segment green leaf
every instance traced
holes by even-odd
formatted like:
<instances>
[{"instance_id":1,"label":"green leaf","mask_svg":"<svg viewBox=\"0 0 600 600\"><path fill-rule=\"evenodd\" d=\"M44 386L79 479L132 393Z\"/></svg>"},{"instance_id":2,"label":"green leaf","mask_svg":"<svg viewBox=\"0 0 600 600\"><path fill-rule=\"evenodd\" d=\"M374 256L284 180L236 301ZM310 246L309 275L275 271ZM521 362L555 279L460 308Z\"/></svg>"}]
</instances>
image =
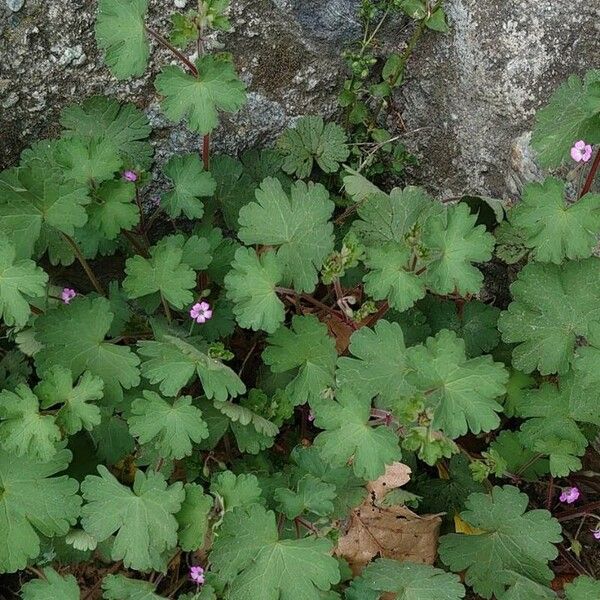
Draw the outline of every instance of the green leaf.
<instances>
[{"instance_id":1,"label":"green leaf","mask_svg":"<svg viewBox=\"0 0 600 600\"><path fill-rule=\"evenodd\" d=\"M182 504L180 511L175 515L179 526L178 533L179 544L184 551L189 552L197 550L203 546L209 523L209 515L213 507L213 499L209 496L203 493L203 488L199 485L193 483L185 484L185 499Z\"/></svg>"},{"instance_id":2,"label":"green leaf","mask_svg":"<svg viewBox=\"0 0 600 600\"><path fill-rule=\"evenodd\" d=\"M426 292L423 279L414 273L409 264L412 253L410 248L403 244L394 244L390 243L379 247L368 248L365 265L370 271L364 276L365 292L375 300L388 300L391 307L399 311L407 310L418 300L424 297Z\"/></svg>"},{"instance_id":3,"label":"green leaf","mask_svg":"<svg viewBox=\"0 0 600 600\"><path fill-rule=\"evenodd\" d=\"M80 600L80 589L74 576L69 574L63 577L58 574L53 568L47 567L42 570L45 579L33 579L24 584L21 589L21 598L24 600L47 600L51 599L70 600Z\"/></svg>"},{"instance_id":4,"label":"green leaf","mask_svg":"<svg viewBox=\"0 0 600 600\"><path fill-rule=\"evenodd\" d=\"M205 393L208 399L226 400L230 397L245 393L246 388L234 371L218 360L211 357L201 349L174 336L164 335L161 341L144 341L139 343L139 354L146 359L142 365L142 375L153 384L159 383L160 392L168 396L176 396L196 373L200 379Z\"/></svg>"},{"instance_id":5,"label":"green leaf","mask_svg":"<svg viewBox=\"0 0 600 600\"><path fill-rule=\"evenodd\" d=\"M460 516L469 525L483 531L480 535L451 534L441 537L439 551L441 560L455 572L466 570L465 581L482 597L488 599L494 594L501 598L505 590L497 575L507 569L542 584L548 584L553 576L547 562L556 558L558 552L553 544L561 541L561 526L546 510L535 510L527 511L528 497L513 486L493 487L491 495L475 493L467 501L467 508Z\"/></svg>"},{"instance_id":6,"label":"green leaf","mask_svg":"<svg viewBox=\"0 0 600 600\"><path fill-rule=\"evenodd\" d=\"M228 583L228 600L245 600L258 597L262 600L278 600L282 598L301 598L305 600L320 600L320 591L326 591L340 579L337 561L331 556L332 544L329 540L312 538L279 540L275 514L255 504L246 511L240 508L225 515L219 536L215 541L211 555L211 562L218 575Z\"/></svg>"},{"instance_id":7,"label":"green leaf","mask_svg":"<svg viewBox=\"0 0 600 600\"><path fill-rule=\"evenodd\" d=\"M286 515L288 519L292 520L305 512L311 513L320 516L326 516L331 514L334 510L334 506L333 501L335 500L336 490L335 486L324 482L309 474L307 474L298 481L295 489L281 488L276 489L274 493L274 498L278 504L278 510Z\"/></svg>"},{"instance_id":8,"label":"green leaf","mask_svg":"<svg viewBox=\"0 0 600 600\"><path fill-rule=\"evenodd\" d=\"M36 338L43 346L35 355L36 367L41 376L55 364L61 365L71 370L73 377L78 377L86 370L101 378L105 385L105 398L107 402L119 402L122 398L122 388L127 389L139 385L139 358L126 346L121 346L105 341L105 337L111 326L113 318L109 301L104 298L87 298L77 298L68 305L62 305L38 317L36 321Z\"/></svg>"},{"instance_id":9,"label":"green leaf","mask_svg":"<svg viewBox=\"0 0 600 600\"><path fill-rule=\"evenodd\" d=\"M285 309L276 292L276 287L281 281L283 277L283 267L274 251L268 251L258 256L254 249L244 248L239 248L236 252L231 272L225 277L225 286L227 290L227 296L234 304L233 311L240 326L244 328L250 328L255 331L262 330L273 334L284 320L285 316Z\"/></svg>"},{"instance_id":10,"label":"green leaf","mask_svg":"<svg viewBox=\"0 0 600 600\"><path fill-rule=\"evenodd\" d=\"M4 390L7 389L13 391L18 384L23 384L27 383L28 379L32 372L32 369L25 354L21 351L17 349L13 349L6 352L0 360L0 389ZM21 337L16 344L22 349Z\"/></svg>"},{"instance_id":11,"label":"green leaf","mask_svg":"<svg viewBox=\"0 0 600 600\"><path fill-rule=\"evenodd\" d=\"M145 258L139 255L127 259L125 269L126 277L123 283L123 288L129 298L133 299L160 292L168 302L176 308L181 309L193 302L194 298L192 291L196 286L196 276L192 268L184 262L184 249L171 238L164 238L150 249L150 258Z\"/></svg>"},{"instance_id":12,"label":"green leaf","mask_svg":"<svg viewBox=\"0 0 600 600\"><path fill-rule=\"evenodd\" d=\"M211 164L211 172L217 183L217 189L215 195L216 205L222 213L225 223L229 229L235 231L239 230L238 217L240 208L250 202L255 196L255 191L266 177L275 177L280 180L285 190L289 191L292 182L281 170L283 159L276 151L265 149L267 150L249 150L242 153L240 160L224 155L216 156Z\"/></svg>"},{"instance_id":13,"label":"green leaf","mask_svg":"<svg viewBox=\"0 0 600 600\"><path fill-rule=\"evenodd\" d=\"M542 183L530 183L525 186L521 200L510 213L510 221L512 225L525 231L527 236L526 244L535 251L535 259L540 262L551 262L559 264L566 258L571 259L587 258L591 255L600 232L600 194L587 194L574 203L567 203L565 199L565 184L558 179L548 178Z\"/></svg>"},{"instance_id":14,"label":"green leaf","mask_svg":"<svg viewBox=\"0 0 600 600\"><path fill-rule=\"evenodd\" d=\"M84 185L96 184L113 178L114 174L122 167L122 160L119 155L117 147L111 138L103 137L90 138L73 136L59 141L56 151L56 161L60 166L65 179L74 181L79 184Z\"/></svg>"},{"instance_id":15,"label":"green leaf","mask_svg":"<svg viewBox=\"0 0 600 600\"><path fill-rule=\"evenodd\" d=\"M417 480L416 492L424 497L420 508L425 512L434 513L446 512L451 519L463 509L467 499L472 493L485 491L483 485L473 479L467 458L463 455L453 455L448 464L448 479L439 478L429 479L429 478Z\"/></svg>"},{"instance_id":16,"label":"green leaf","mask_svg":"<svg viewBox=\"0 0 600 600\"><path fill-rule=\"evenodd\" d=\"M209 133L218 125L218 111L237 112L246 102L245 84L237 78L233 65L228 59L218 56L207 55L198 59L195 64L198 71L198 77L188 74L178 67L167 65L155 79L155 88L163 97L161 105L167 117L175 122L186 120L190 129L204 135Z\"/></svg>"},{"instance_id":17,"label":"green leaf","mask_svg":"<svg viewBox=\"0 0 600 600\"><path fill-rule=\"evenodd\" d=\"M586 576L581 576L576 578L573 582L566 585L565 588L566 600L588 600L600 594L600 581Z\"/></svg>"},{"instance_id":18,"label":"green leaf","mask_svg":"<svg viewBox=\"0 0 600 600\"><path fill-rule=\"evenodd\" d=\"M228 417L231 421L239 423L244 426L251 424L258 433L269 437L273 437L279 433L279 429L275 424L242 405L236 404L229 402L215 400L214 405L217 409ZM262 393L258 390L251 390L250 393L255 392Z\"/></svg>"},{"instance_id":19,"label":"green leaf","mask_svg":"<svg viewBox=\"0 0 600 600\"><path fill-rule=\"evenodd\" d=\"M96 452L99 459L109 465L115 465L121 460L129 454L133 453L135 446L135 441L130 434L126 422L120 417L116 415L105 416L100 424L92 430L91 435L96 447Z\"/></svg>"},{"instance_id":20,"label":"green leaf","mask_svg":"<svg viewBox=\"0 0 600 600\"><path fill-rule=\"evenodd\" d=\"M104 383L102 379L93 375L89 372L85 371L75 386L73 384L73 378L70 370L60 365L54 365L44 374L44 378L35 388L35 393L39 400L43 409L51 408L58 404L62 404L56 415L56 423L71 436L82 429L91 430L101 422L101 416L99 408L91 401L103 399Z\"/></svg>"},{"instance_id":21,"label":"green leaf","mask_svg":"<svg viewBox=\"0 0 600 600\"><path fill-rule=\"evenodd\" d=\"M372 591L394 593L396 600L459 600L465 596L465 590L458 577L426 564L417 564L409 562L400 562L385 558L379 558L368 565L361 575L358 581Z\"/></svg>"},{"instance_id":22,"label":"green leaf","mask_svg":"<svg viewBox=\"0 0 600 600\"><path fill-rule=\"evenodd\" d=\"M358 207L358 213L360 220L353 222L353 228L364 243L375 248L380 247L388 243L396 244L403 241L420 219L423 220L435 206L433 200L422 188L409 186L402 190L396 187L387 195L365 184L359 186L354 175L343 179L349 192L354 195L357 202L364 200Z\"/></svg>"},{"instance_id":23,"label":"green leaf","mask_svg":"<svg viewBox=\"0 0 600 600\"><path fill-rule=\"evenodd\" d=\"M583 80L574 74L553 94L548 105L537 112L535 125L532 137L532 145L537 152L540 163L545 167L557 167L566 159L570 160L569 155L570 150L574 143L581 139L593 144L600 142L600 90L598 84L600 80L600 70L590 70Z\"/></svg>"},{"instance_id":24,"label":"green leaf","mask_svg":"<svg viewBox=\"0 0 600 600\"><path fill-rule=\"evenodd\" d=\"M471 214L466 204L459 204L448 208L447 212L434 216L428 221L423 237L423 242L430 252L425 277L428 288L437 294L449 294L457 291L460 295L475 294L479 292L483 282L483 275L472 263L490 261L495 242L493 236L486 231L483 225L476 225L477 215Z\"/></svg>"},{"instance_id":25,"label":"green leaf","mask_svg":"<svg viewBox=\"0 0 600 600\"><path fill-rule=\"evenodd\" d=\"M257 431L255 427L250 425L243 425L239 422L231 422L231 430L235 437L240 452L257 455L262 451L273 446L275 440L274 436L268 436Z\"/></svg>"},{"instance_id":26,"label":"green leaf","mask_svg":"<svg viewBox=\"0 0 600 600\"><path fill-rule=\"evenodd\" d=\"M132 579L121 575L113 575L111 574L104 577L102 582L103 596L104 600L165 600L163 596L155 594L155 586L150 582Z\"/></svg>"},{"instance_id":27,"label":"green leaf","mask_svg":"<svg viewBox=\"0 0 600 600\"><path fill-rule=\"evenodd\" d=\"M194 17L194 13L187 14L175 13L171 15L171 29L169 38L172 44L182 49L186 49L189 44L197 39L198 35L198 26Z\"/></svg>"},{"instance_id":28,"label":"green leaf","mask_svg":"<svg viewBox=\"0 0 600 600\"><path fill-rule=\"evenodd\" d=\"M162 196L161 205L171 218L177 218L184 214L189 219L200 219L204 213L204 206L200 198L212 196L216 188L216 183L210 172L205 172L201 161L197 153L171 157L164 169L165 175L172 181L173 189Z\"/></svg>"},{"instance_id":29,"label":"green leaf","mask_svg":"<svg viewBox=\"0 0 600 600\"><path fill-rule=\"evenodd\" d=\"M61 432L55 422L55 417L51 415L42 415L39 411L39 401L26 384L19 384L13 392L6 390L0 391L0 445L6 452L10 452L19 457L26 457L34 460L49 461L57 452L56 444L61 438Z\"/></svg>"},{"instance_id":30,"label":"green leaf","mask_svg":"<svg viewBox=\"0 0 600 600\"><path fill-rule=\"evenodd\" d=\"M145 29L144 22L147 10L147 0L100 0L95 30L97 43L105 52L105 61L114 76L120 79L124 79L134 76L141 76L146 68L150 51Z\"/></svg>"},{"instance_id":31,"label":"green leaf","mask_svg":"<svg viewBox=\"0 0 600 600\"><path fill-rule=\"evenodd\" d=\"M152 444L161 458L181 459L192 454L192 442L198 443L208 437L208 428L202 417L202 412L192 404L192 396L183 396L176 399L171 403L164 400L157 394L151 391L143 391L143 398L138 398L131 404L131 415L127 418L131 434L142 444Z\"/></svg>"},{"instance_id":32,"label":"green leaf","mask_svg":"<svg viewBox=\"0 0 600 600\"><path fill-rule=\"evenodd\" d=\"M98 465L99 476L88 475L80 487L86 503L82 509L82 527L100 542L115 534L111 555L113 561L123 560L124 567L142 571L163 570L162 553L175 547L177 543L177 522L174 516L180 509L185 496L182 484L178 482L168 486L163 476L159 473L136 471L135 479L132 490L122 485L103 465Z\"/></svg>"},{"instance_id":33,"label":"green leaf","mask_svg":"<svg viewBox=\"0 0 600 600\"><path fill-rule=\"evenodd\" d=\"M291 457L296 466L292 481L297 483L308 474L327 484L335 487L335 497L333 498L334 512L331 518L345 517L351 509L359 505L363 500L366 494L363 480L354 475L351 466L345 465L338 467L333 467L324 461L318 449L313 446L308 447L298 446L292 450Z\"/></svg>"},{"instance_id":34,"label":"green leaf","mask_svg":"<svg viewBox=\"0 0 600 600\"><path fill-rule=\"evenodd\" d=\"M139 211L135 203L135 185L129 182L112 180L105 182L101 185L95 194L94 200L88 209L89 213L89 226L97 230L107 239L112 240L116 238L122 230L130 230L138 224L140 217Z\"/></svg>"},{"instance_id":35,"label":"green leaf","mask_svg":"<svg viewBox=\"0 0 600 600\"><path fill-rule=\"evenodd\" d=\"M600 323L600 271L596 257L579 261L569 261L561 266L550 264L530 263L521 270L515 283L510 286L513 300L506 311L501 313L498 323L504 342L520 344L513 350L513 365L528 374L537 368L543 376L552 373L566 373L573 359L575 344L578 336L587 337L593 324Z\"/></svg>"},{"instance_id":36,"label":"green leaf","mask_svg":"<svg viewBox=\"0 0 600 600\"><path fill-rule=\"evenodd\" d=\"M543 383L538 390L527 390L524 394L522 400L516 407L517 416L528 419L521 426L519 438L525 447L534 452L548 455L551 474L556 477L563 477L581 468L581 462L578 457L583 455L589 443L577 424L578 416L572 393L573 378L561 378L560 388L551 383Z\"/></svg>"},{"instance_id":37,"label":"green leaf","mask_svg":"<svg viewBox=\"0 0 600 600\"><path fill-rule=\"evenodd\" d=\"M502 406L495 399L505 394L505 385L508 380L508 373L502 363L495 363L490 355L470 359L466 358L464 341L448 330L442 330L434 338L428 338L424 346L416 346L408 350L409 361L412 372L409 377L414 386L424 394L426 406L431 407L433 411L432 427L441 430L453 439L463 435L469 431L473 433L488 432L498 427L500 420L497 413L502 412Z\"/></svg>"},{"instance_id":38,"label":"green leaf","mask_svg":"<svg viewBox=\"0 0 600 600\"><path fill-rule=\"evenodd\" d=\"M554 591L531 580L511 572L506 572L501 574L502 579L511 586L501 598L501 600L557 600L557 596Z\"/></svg>"},{"instance_id":39,"label":"green leaf","mask_svg":"<svg viewBox=\"0 0 600 600\"><path fill-rule=\"evenodd\" d=\"M446 15L442 6L434 12L431 15L426 21L427 28L437 32L446 33L450 30L446 19Z\"/></svg>"},{"instance_id":40,"label":"green leaf","mask_svg":"<svg viewBox=\"0 0 600 600\"><path fill-rule=\"evenodd\" d=\"M215 496L219 497L223 506L226 511L231 511L239 507L248 508L256 504L263 504L262 493L258 480L255 475L249 474L242 474L236 475L230 471L225 471L215 475L211 481L210 492Z\"/></svg>"},{"instance_id":41,"label":"green leaf","mask_svg":"<svg viewBox=\"0 0 600 600\"><path fill-rule=\"evenodd\" d=\"M149 168L152 160L153 146L146 140L151 132L151 127L145 114L132 103L120 103L114 99L103 96L93 96L82 103L69 106L62 111L60 121L63 128L62 137L95 138L100 130L115 145L124 162L126 167L142 170Z\"/></svg>"},{"instance_id":42,"label":"green leaf","mask_svg":"<svg viewBox=\"0 0 600 600\"><path fill-rule=\"evenodd\" d=\"M284 190L279 180L267 177L256 191L256 202L252 202L241 208L239 215L240 229L237 236L247 245L260 244L277 247L277 257L282 265L284 278L298 291L312 292L318 280L318 273L326 257L330 254L334 247L333 226L329 221L334 209L334 205L326 189L320 184L297 182L291 187L291 197Z\"/></svg>"},{"instance_id":43,"label":"green leaf","mask_svg":"<svg viewBox=\"0 0 600 600\"><path fill-rule=\"evenodd\" d=\"M21 327L27 324L31 311L27 296L35 297L44 296L49 276L33 261L28 259L18 259L15 248L8 240L0 240L0 315L3 319L5 325Z\"/></svg>"},{"instance_id":44,"label":"green leaf","mask_svg":"<svg viewBox=\"0 0 600 600\"><path fill-rule=\"evenodd\" d=\"M353 390L360 396L371 398L378 396L384 404L395 401L399 397L411 395L414 391L414 387L406 380L407 359L402 330L399 324L381 320L376 323L374 329L363 327L352 334L349 349L354 358L346 357L339 357L338 362L337 380L340 386L348 387Z\"/></svg>"},{"instance_id":45,"label":"green leaf","mask_svg":"<svg viewBox=\"0 0 600 600\"><path fill-rule=\"evenodd\" d=\"M52 477L58 473L66 469L72 457L69 451L61 450L55 454L51 461L41 463L22 456L17 462L13 455L0 450L0 532L3 542L0 546L0 572L14 572L25 568L30 559L35 559L40 553L40 535L48 537L65 535L76 522L80 509L81 499L77 494L78 482L65 476Z\"/></svg>"},{"instance_id":46,"label":"green leaf","mask_svg":"<svg viewBox=\"0 0 600 600\"><path fill-rule=\"evenodd\" d=\"M500 310L477 300L472 300L464 304L458 305L454 302L440 299L430 295L418 304L419 309L427 316L427 321L431 327L432 333L437 333L443 329L453 330L465 343L466 352L469 357L474 357L493 350L498 344L500 337L497 327L497 322Z\"/></svg>"},{"instance_id":47,"label":"green leaf","mask_svg":"<svg viewBox=\"0 0 600 600\"><path fill-rule=\"evenodd\" d=\"M335 386L335 367L337 356L334 339L328 335L327 327L312 315L300 316L296 315L292 319L291 329L282 325L267 341L268 345L262 354L263 362L269 366L273 373L284 373L292 371L294 377L285 389L293 400L294 405L303 404L312 398L319 398L326 388Z\"/></svg>"},{"instance_id":48,"label":"green leaf","mask_svg":"<svg viewBox=\"0 0 600 600\"><path fill-rule=\"evenodd\" d=\"M317 116L308 116L299 118L294 128L288 129L282 134L278 141L278 148L285 157L282 170L290 174L294 174L300 179L309 177L313 169L314 161L318 164L322 171L326 173L335 173L350 154L345 130L334 122L325 124L322 118Z\"/></svg>"},{"instance_id":49,"label":"green leaf","mask_svg":"<svg viewBox=\"0 0 600 600\"><path fill-rule=\"evenodd\" d=\"M76 228L83 226L88 218L84 206L90 202L87 188L81 184L72 181L64 182L61 178L48 173L43 166L37 166L0 172L0 232L15 245L18 256L25 258L33 255L35 243L44 229L54 230L72 236Z\"/></svg>"},{"instance_id":50,"label":"green leaf","mask_svg":"<svg viewBox=\"0 0 600 600\"><path fill-rule=\"evenodd\" d=\"M385 472L385 466L399 460L401 456L398 437L391 429L385 426L374 427L369 423L371 415L371 402L368 396L359 397L355 395L355 388L346 387L339 390L335 400L320 400L311 403L315 416L314 426L327 431L319 433L314 443L325 461L334 466L342 466L352 459L354 473L363 479L374 480Z\"/></svg>"},{"instance_id":51,"label":"green leaf","mask_svg":"<svg viewBox=\"0 0 600 600\"><path fill-rule=\"evenodd\" d=\"M527 480L536 480L549 473L549 460L542 458L537 458L539 454L525 447L518 433L504 429L490 445L490 451L496 452L505 461L507 471L512 474L517 474Z\"/></svg>"}]
</instances>

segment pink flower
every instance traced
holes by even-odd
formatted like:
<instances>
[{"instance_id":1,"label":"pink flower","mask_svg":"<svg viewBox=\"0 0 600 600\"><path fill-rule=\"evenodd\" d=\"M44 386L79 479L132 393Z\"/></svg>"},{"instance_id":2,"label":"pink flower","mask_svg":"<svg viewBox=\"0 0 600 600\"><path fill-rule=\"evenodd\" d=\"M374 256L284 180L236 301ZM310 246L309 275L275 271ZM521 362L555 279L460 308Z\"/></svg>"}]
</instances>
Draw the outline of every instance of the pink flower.
<instances>
[{"instance_id":1,"label":"pink flower","mask_svg":"<svg viewBox=\"0 0 600 600\"><path fill-rule=\"evenodd\" d=\"M61 293L61 298L64 303L65 304L69 304L72 299L77 295L76 291L73 289L68 288L64 288Z\"/></svg>"},{"instance_id":2,"label":"pink flower","mask_svg":"<svg viewBox=\"0 0 600 600\"><path fill-rule=\"evenodd\" d=\"M576 487L569 488L565 488L561 494L559 498L561 502L565 502L571 504L575 502L579 499L580 495L580 490Z\"/></svg>"},{"instance_id":3,"label":"pink flower","mask_svg":"<svg viewBox=\"0 0 600 600\"><path fill-rule=\"evenodd\" d=\"M127 170L122 173L122 179L129 182L136 182L138 178L138 177L137 173L131 170Z\"/></svg>"},{"instance_id":4,"label":"pink flower","mask_svg":"<svg viewBox=\"0 0 600 600\"><path fill-rule=\"evenodd\" d=\"M199 566L190 566L190 576L191 580L195 582L197 585L201 585L205 583L204 571L203 567Z\"/></svg>"},{"instance_id":5,"label":"pink flower","mask_svg":"<svg viewBox=\"0 0 600 600\"><path fill-rule=\"evenodd\" d=\"M594 538L597 540L600 540L600 529L594 529L596 530L591 530L592 533Z\"/></svg>"},{"instance_id":6,"label":"pink flower","mask_svg":"<svg viewBox=\"0 0 600 600\"><path fill-rule=\"evenodd\" d=\"M315 415L311 408L308 415L308 420L309 422L313 422L315 419Z\"/></svg>"},{"instance_id":7,"label":"pink flower","mask_svg":"<svg viewBox=\"0 0 600 600\"><path fill-rule=\"evenodd\" d=\"M212 317L213 312L210 306L207 302L201 302L193 305L190 311L190 316L198 323L204 323Z\"/></svg>"},{"instance_id":8,"label":"pink flower","mask_svg":"<svg viewBox=\"0 0 600 600\"><path fill-rule=\"evenodd\" d=\"M592 153L592 147L590 144L586 144L584 140L578 140L573 146L570 151L572 159L576 162L587 162L591 159Z\"/></svg>"}]
</instances>

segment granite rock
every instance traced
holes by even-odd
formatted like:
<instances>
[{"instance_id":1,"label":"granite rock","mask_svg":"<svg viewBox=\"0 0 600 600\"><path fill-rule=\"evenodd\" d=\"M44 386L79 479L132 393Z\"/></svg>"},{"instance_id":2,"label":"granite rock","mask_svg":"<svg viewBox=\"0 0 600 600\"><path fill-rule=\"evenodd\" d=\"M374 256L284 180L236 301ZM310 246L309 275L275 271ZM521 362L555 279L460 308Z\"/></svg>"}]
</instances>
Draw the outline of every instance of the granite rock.
<instances>
[{"instance_id":1,"label":"granite rock","mask_svg":"<svg viewBox=\"0 0 600 600\"><path fill-rule=\"evenodd\" d=\"M389 124L421 159L422 168L415 173L418 181L446 197L468 192L500 196L517 196L524 182L541 176L527 142L535 110L571 72L581 73L599 64L600 5L583 0L447 0L451 32L445 35L427 32L410 62L407 84L396 94ZM160 113L152 82L161 65L172 60L162 49L156 49L146 76L128 81L116 81L104 66L93 37L95 0L29 0L16 12L6 3L0 6L0 119L1 131L0 168L15 164L22 149L37 139L56 134L61 108L97 93L131 100L147 111L155 128L154 138L160 162L175 152L198 148L198 138L181 126L172 126ZM337 91L345 76L341 51L361 33L355 12L360 0L232 0L233 32L208 41L209 47L231 50L239 70L250 91L248 105L235 116L226 116L213 139L218 150L231 153L250 147L271 145L284 127L303 114L335 115ZM400 16L385 29L382 50L403 50L411 25ZM175 4L150 0L150 16L153 26L164 33L168 27L168 17Z\"/></svg>"}]
</instances>

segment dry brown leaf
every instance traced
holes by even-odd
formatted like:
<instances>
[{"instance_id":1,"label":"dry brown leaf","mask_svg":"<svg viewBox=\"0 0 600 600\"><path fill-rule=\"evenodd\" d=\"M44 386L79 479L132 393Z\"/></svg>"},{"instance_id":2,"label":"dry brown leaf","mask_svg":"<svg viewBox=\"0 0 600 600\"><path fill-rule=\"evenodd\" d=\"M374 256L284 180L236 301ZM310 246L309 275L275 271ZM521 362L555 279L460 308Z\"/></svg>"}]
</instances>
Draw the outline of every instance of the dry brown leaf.
<instances>
[{"instance_id":1,"label":"dry brown leaf","mask_svg":"<svg viewBox=\"0 0 600 600\"><path fill-rule=\"evenodd\" d=\"M360 506L352 511L344 533L338 541L335 553L347 560L354 574L359 575L363 568L376 557L384 557L402 561L432 564L436 561L441 515L418 515L404 506L381 507L380 503L388 492L407 483L410 477L410 468L402 463L395 463L387 467L385 474L377 480L366 485L371 493Z\"/></svg>"},{"instance_id":2,"label":"dry brown leaf","mask_svg":"<svg viewBox=\"0 0 600 600\"><path fill-rule=\"evenodd\" d=\"M350 336L354 333L355 329L340 319L331 315L326 315L322 320L327 326L329 331L334 338L338 355L343 355L347 350L350 343Z\"/></svg>"},{"instance_id":3,"label":"dry brown leaf","mask_svg":"<svg viewBox=\"0 0 600 600\"><path fill-rule=\"evenodd\" d=\"M410 481L411 468L400 462L396 462L386 466L385 473L376 480L368 483L366 487L373 494L375 499L381 501L387 493L389 491L402 486Z\"/></svg>"}]
</instances>

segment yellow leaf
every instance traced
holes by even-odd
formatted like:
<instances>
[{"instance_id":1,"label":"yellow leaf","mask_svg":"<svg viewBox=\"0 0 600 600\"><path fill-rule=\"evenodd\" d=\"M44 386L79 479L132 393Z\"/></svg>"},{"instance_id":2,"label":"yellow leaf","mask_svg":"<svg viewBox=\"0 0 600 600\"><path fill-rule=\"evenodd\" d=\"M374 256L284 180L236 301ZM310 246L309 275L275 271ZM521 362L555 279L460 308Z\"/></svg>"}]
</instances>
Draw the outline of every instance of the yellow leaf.
<instances>
[{"instance_id":1,"label":"yellow leaf","mask_svg":"<svg viewBox=\"0 0 600 600\"><path fill-rule=\"evenodd\" d=\"M454 516L455 530L458 533L462 533L468 535L480 535L486 532L485 531L471 526L465 521L458 514Z\"/></svg>"}]
</instances>

